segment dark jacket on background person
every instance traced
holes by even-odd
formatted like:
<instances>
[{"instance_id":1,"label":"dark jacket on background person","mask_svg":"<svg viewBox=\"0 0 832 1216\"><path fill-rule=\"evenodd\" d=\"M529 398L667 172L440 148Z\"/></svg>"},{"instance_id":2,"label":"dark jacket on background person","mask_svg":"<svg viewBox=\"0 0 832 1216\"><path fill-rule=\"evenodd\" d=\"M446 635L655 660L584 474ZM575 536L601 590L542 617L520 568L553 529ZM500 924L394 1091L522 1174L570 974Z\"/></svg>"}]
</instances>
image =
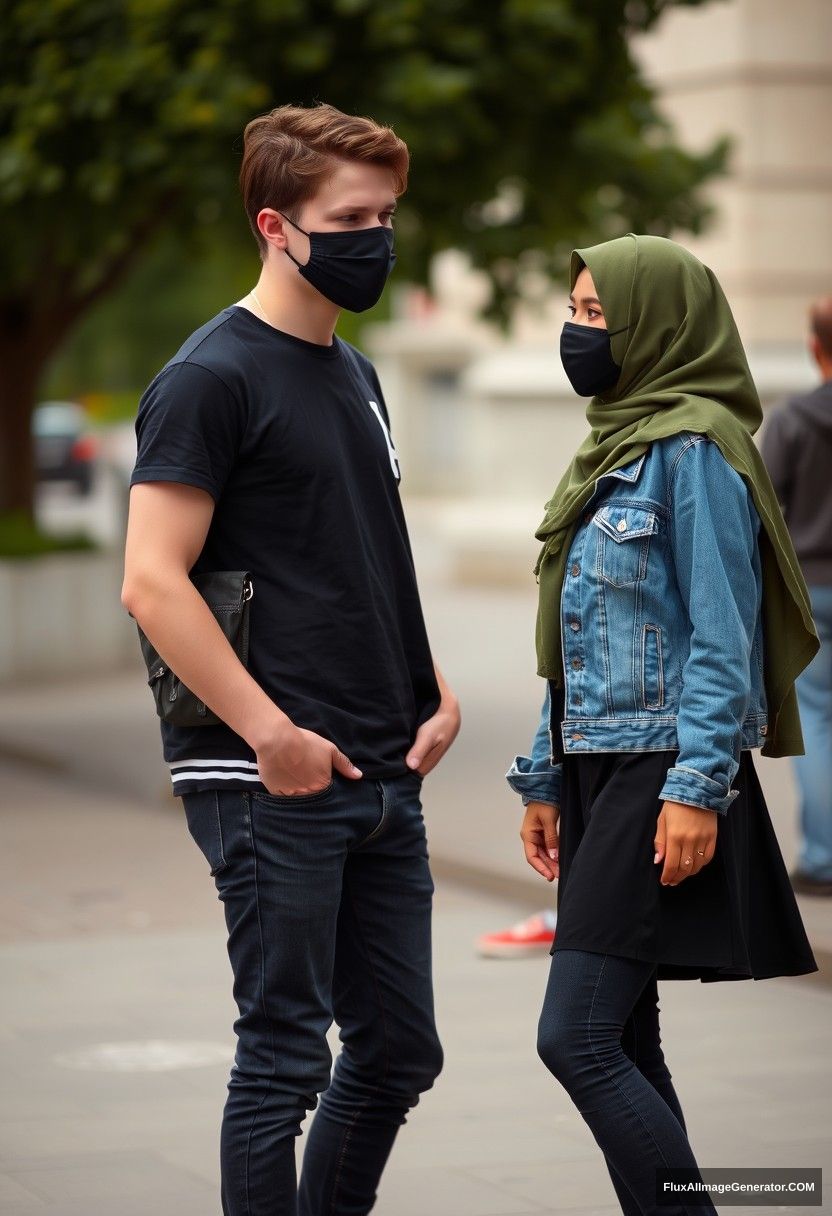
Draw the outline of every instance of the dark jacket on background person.
<instances>
[{"instance_id":1,"label":"dark jacket on background person","mask_svg":"<svg viewBox=\"0 0 832 1216\"><path fill-rule=\"evenodd\" d=\"M826 381L810 393L793 397L769 416L762 433L761 451L783 511L806 582L810 585L832 585L832 381Z\"/></svg>"}]
</instances>

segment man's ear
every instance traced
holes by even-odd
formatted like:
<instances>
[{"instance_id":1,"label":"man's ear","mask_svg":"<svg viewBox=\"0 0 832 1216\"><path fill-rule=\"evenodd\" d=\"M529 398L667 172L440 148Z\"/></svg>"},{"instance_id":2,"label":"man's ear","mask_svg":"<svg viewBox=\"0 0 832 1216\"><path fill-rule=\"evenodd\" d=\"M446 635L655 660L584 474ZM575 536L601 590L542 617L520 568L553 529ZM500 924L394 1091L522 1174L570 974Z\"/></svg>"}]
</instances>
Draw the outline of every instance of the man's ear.
<instances>
[{"instance_id":1,"label":"man's ear","mask_svg":"<svg viewBox=\"0 0 832 1216\"><path fill-rule=\"evenodd\" d=\"M287 240L285 230L285 222L280 214L272 208L264 208L257 214L257 224L259 231L270 247L281 251L287 248Z\"/></svg>"}]
</instances>

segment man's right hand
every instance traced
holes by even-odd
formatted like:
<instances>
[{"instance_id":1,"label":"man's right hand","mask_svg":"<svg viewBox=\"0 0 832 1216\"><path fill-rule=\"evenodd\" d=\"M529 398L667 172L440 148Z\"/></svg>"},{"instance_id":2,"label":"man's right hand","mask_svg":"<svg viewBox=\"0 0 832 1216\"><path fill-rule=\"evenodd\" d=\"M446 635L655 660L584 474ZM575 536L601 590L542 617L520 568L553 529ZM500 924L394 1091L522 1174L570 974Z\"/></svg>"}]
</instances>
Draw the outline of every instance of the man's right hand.
<instances>
[{"instance_id":1,"label":"man's right hand","mask_svg":"<svg viewBox=\"0 0 832 1216\"><path fill-rule=\"evenodd\" d=\"M558 828L560 808L551 804L539 802L530 802L527 806L520 834L528 864L549 882L559 876L559 833Z\"/></svg>"},{"instance_id":2,"label":"man's right hand","mask_svg":"<svg viewBox=\"0 0 832 1216\"><path fill-rule=\"evenodd\" d=\"M315 733L288 723L269 737L266 743L255 749L260 779L270 793L283 796L307 795L319 792L327 787L332 779L334 770L351 779L360 779L363 774L334 744Z\"/></svg>"}]
</instances>

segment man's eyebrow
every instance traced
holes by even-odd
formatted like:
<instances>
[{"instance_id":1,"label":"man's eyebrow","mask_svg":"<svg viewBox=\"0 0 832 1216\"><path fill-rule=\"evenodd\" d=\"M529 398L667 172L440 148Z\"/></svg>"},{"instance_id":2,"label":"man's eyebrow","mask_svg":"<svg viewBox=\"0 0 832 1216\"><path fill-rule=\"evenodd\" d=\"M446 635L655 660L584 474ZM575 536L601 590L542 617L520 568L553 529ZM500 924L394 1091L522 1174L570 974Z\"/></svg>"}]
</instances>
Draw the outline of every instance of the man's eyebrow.
<instances>
[{"instance_id":1,"label":"man's eyebrow","mask_svg":"<svg viewBox=\"0 0 832 1216\"><path fill-rule=\"evenodd\" d=\"M346 203L335 205L331 209L332 213L336 214L340 212L375 212L376 208L372 204ZM397 203L394 198L379 210L392 211L397 211Z\"/></svg>"}]
</instances>

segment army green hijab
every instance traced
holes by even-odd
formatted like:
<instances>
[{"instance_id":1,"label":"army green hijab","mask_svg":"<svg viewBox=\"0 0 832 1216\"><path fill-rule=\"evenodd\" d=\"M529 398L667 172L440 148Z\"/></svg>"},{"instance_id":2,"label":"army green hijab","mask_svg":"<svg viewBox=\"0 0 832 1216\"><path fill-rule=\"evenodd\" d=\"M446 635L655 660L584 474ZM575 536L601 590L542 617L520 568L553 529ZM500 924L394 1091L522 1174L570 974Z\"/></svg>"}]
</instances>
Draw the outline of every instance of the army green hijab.
<instances>
[{"instance_id":1,"label":"army green hijab","mask_svg":"<svg viewBox=\"0 0 832 1216\"><path fill-rule=\"evenodd\" d=\"M629 235L572 253L571 288L585 265L589 269L604 310L614 361L623 369L614 389L591 399L586 412L591 429L554 492L536 536L544 542L537 566L539 601L536 636L539 674L563 686L560 626L560 599L568 550L583 508L593 495L598 478L642 455L653 441L687 430L706 435L717 444L727 461L745 479L761 519L760 546L763 579L764 673L770 723L763 755L802 754L804 749L794 683L819 648L807 589L768 473L752 437L762 421L762 410L730 307L712 271L678 244L662 237Z\"/></svg>"}]
</instances>

